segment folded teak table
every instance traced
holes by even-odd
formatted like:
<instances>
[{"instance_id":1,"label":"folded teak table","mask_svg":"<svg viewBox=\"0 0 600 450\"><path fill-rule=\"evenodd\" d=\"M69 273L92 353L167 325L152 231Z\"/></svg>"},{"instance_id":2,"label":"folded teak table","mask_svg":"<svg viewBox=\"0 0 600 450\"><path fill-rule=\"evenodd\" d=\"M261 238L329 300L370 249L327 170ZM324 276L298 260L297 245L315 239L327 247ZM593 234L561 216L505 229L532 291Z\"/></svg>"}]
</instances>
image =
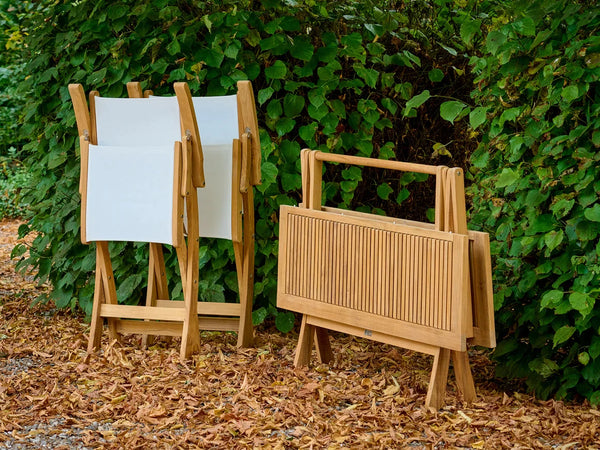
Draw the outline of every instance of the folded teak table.
<instances>
[{"instance_id":1,"label":"folded teak table","mask_svg":"<svg viewBox=\"0 0 600 450\"><path fill-rule=\"evenodd\" d=\"M468 359L467 344L494 347L495 341L489 236L485 233L467 230L463 175L460 169L355 157L302 150L303 203L298 207L282 206L280 212L279 268L277 306L303 314L295 361L296 366L308 364L314 341L320 361L328 363L332 358L327 330L334 330L433 355L434 361L425 405L438 408L442 405L446 388L449 364L452 358L457 385L466 401L473 401L476 395ZM435 223L431 224L321 206L322 161L430 174L436 176Z\"/></svg>"}]
</instances>

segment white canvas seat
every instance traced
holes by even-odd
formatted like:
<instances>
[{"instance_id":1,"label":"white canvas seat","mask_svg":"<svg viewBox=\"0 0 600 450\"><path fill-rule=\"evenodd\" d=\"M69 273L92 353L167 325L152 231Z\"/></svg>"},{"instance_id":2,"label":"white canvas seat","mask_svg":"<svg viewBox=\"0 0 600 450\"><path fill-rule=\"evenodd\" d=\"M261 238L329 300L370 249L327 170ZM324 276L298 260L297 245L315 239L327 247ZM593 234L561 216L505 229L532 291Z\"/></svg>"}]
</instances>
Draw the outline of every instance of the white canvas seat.
<instances>
[{"instance_id":1,"label":"white canvas seat","mask_svg":"<svg viewBox=\"0 0 600 450\"><path fill-rule=\"evenodd\" d=\"M74 106L80 138L81 160L81 177L80 190L82 198L81 231L83 243L96 242L97 263L94 302L88 352L100 346L103 318L107 319L111 338L119 338L120 334L129 333L148 335L182 336L180 353L183 359L199 349L199 334L196 308L197 298L197 279L191 276L198 263L198 244L194 234L188 236L189 245L185 242L183 230L184 201L187 197L187 214L190 224L197 224L196 190L191 188L193 173L202 182L201 157L192 162L193 141L197 138L189 89L185 83L175 83L176 101L153 100L142 98L115 99L99 97L97 92L91 92L89 99L89 110L82 85L68 85ZM147 297L145 306L118 305L116 295L116 290L108 248L108 241L150 242ZM177 250L184 294L184 302L172 302L169 298L161 244L170 244ZM160 299L166 304L157 306Z\"/></svg>"}]
</instances>

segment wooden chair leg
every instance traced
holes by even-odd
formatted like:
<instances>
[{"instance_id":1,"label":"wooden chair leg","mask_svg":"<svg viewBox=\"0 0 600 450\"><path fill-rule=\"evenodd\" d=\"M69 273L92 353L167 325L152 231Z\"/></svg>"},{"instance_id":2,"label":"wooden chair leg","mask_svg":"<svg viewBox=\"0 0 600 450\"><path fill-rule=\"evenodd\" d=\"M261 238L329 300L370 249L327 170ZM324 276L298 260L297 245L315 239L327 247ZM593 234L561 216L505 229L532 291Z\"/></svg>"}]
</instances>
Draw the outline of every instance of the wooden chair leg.
<instances>
[{"instance_id":1,"label":"wooden chair leg","mask_svg":"<svg viewBox=\"0 0 600 450\"><path fill-rule=\"evenodd\" d=\"M186 280L183 286L184 300L184 306L186 310L186 315L182 327L182 332L180 353L180 357L183 361L200 350L200 339L198 313L199 256L198 247L199 238L191 233L188 239L188 245L187 252L184 252L187 259L184 265L180 260L180 267L186 266L183 268L182 280ZM193 201L197 206L197 200L194 198L189 201Z\"/></svg>"},{"instance_id":2,"label":"wooden chair leg","mask_svg":"<svg viewBox=\"0 0 600 450\"><path fill-rule=\"evenodd\" d=\"M330 362L333 358L333 354L331 348L330 342L327 329L319 327L315 327L315 340L317 356L320 362L325 364Z\"/></svg>"},{"instance_id":3,"label":"wooden chair leg","mask_svg":"<svg viewBox=\"0 0 600 450\"><path fill-rule=\"evenodd\" d=\"M118 305L114 276L108 246L108 242L96 242L97 254L97 262L100 261L100 268L102 275L102 281L104 297L104 303ZM116 340L120 341L120 336L117 331L116 319L112 318L108 318L107 321L110 340Z\"/></svg>"},{"instance_id":4,"label":"wooden chair leg","mask_svg":"<svg viewBox=\"0 0 600 450\"><path fill-rule=\"evenodd\" d=\"M88 354L100 347L103 324L101 313L102 304L106 303L111 304L117 304L116 290L107 242L96 242L96 270L95 279L94 296L88 348ZM121 340L117 332L115 319L108 318L109 339L114 340Z\"/></svg>"},{"instance_id":5,"label":"wooden chair leg","mask_svg":"<svg viewBox=\"0 0 600 450\"><path fill-rule=\"evenodd\" d=\"M253 284L253 277L246 264L245 264L243 276L244 280L239 291L240 297L241 313L238 334L237 347L248 347L252 345L253 337L252 312Z\"/></svg>"},{"instance_id":6,"label":"wooden chair leg","mask_svg":"<svg viewBox=\"0 0 600 450\"><path fill-rule=\"evenodd\" d=\"M310 363L310 358L311 356L315 331L315 326L307 324L307 316L303 315L296 352L294 364L297 367L308 366Z\"/></svg>"},{"instance_id":7,"label":"wooden chair leg","mask_svg":"<svg viewBox=\"0 0 600 450\"><path fill-rule=\"evenodd\" d=\"M183 325L180 355L182 359L186 359L192 354L200 351L200 335L198 313L199 261L199 245L200 239L199 234L197 189L191 189L186 200L186 204L188 220L188 236L186 250L181 252L181 256L185 256L185 262L180 261L180 267L183 267L182 276L186 317Z\"/></svg>"},{"instance_id":8,"label":"wooden chair leg","mask_svg":"<svg viewBox=\"0 0 600 450\"><path fill-rule=\"evenodd\" d=\"M104 297L102 277L102 271L97 261L95 279L94 296L89 338L87 351L90 353L99 348L101 344L101 338L103 326L103 321L100 315L101 304L104 302Z\"/></svg>"},{"instance_id":9,"label":"wooden chair leg","mask_svg":"<svg viewBox=\"0 0 600 450\"><path fill-rule=\"evenodd\" d=\"M431 407L438 409L443 405L446 389L450 358L450 350L442 348L439 348L434 355L434 360L425 405L427 407Z\"/></svg>"},{"instance_id":10,"label":"wooden chair leg","mask_svg":"<svg viewBox=\"0 0 600 450\"><path fill-rule=\"evenodd\" d=\"M239 325L237 347L247 347L251 346L253 339L253 335L252 312L253 302L255 243L254 236L254 206L252 189L243 195L243 208L244 212L243 225L243 243L234 243L234 248L236 260L236 268L238 272L238 281L241 312ZM240 257L240 263L238 263L238 257Z\"/></svg>"},{"instance_id":11,"label":"wooden chair leg","mask_svg":"<svg viewBox=\"0 0 600 450\"><path fill-rule=\"evenodd\" d=\"M473 402L476 398L476 392L468 357L468 352L464 352L452 351L451 354L457 386L463 396L464 400L468 403Z\"/></svg>"},{"instance_id":12,"label":"wooden chair leg","mask_svg":"<svg viewBox=\"0 0 600 450\"><path fill-rule=\"evenodd\" d=\"M186 319L183 324L180 353L180 358L184 360L188 359L191 355L200 351L199 322L197 312L197 302L189 302L192 304L186 306Z\"/></svg>"},{"instance_id":13,"label":"wooden chair leg","mask_svg":"<svg viewBox=\"0 0 600 450\"><path fill-rule=\"evenodd\" d=\"M146 307L151 307L156 306L157 299L169 299L166 275L165 271L164 258L161 245L156 243L150 243L149 248L149 257L148 278L147 293L145 303ZM142 337L142 346L146 348L154 343L155 337L151 335L144 334Z\"/></svg>"},{"instance_id":14,"label":"wooden chair leg","mask_svg":"<svg viewBox=\"0 0 600 450\"><path fill-rule=\"evenodd\" d=\"M200 343L199 324L197 308L197 294L198 276L194 277L193 276L195 288L193 286L186 288L187 296L184 292L185 300L184 299L186 313L184 321L182 325L182 329L180 353L181 360L187 360L191 355L200 351ZM194 290L196 295L194 296Z\"/></svg>"}]
</instances>

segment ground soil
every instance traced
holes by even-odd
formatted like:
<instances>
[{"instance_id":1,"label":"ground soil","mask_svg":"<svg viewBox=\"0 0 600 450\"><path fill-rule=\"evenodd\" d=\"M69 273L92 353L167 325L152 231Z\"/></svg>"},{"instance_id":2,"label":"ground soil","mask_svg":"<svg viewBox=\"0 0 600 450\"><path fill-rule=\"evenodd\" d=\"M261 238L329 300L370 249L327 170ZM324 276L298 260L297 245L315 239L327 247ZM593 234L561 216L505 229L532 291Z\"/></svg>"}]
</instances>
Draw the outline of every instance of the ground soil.
<instances>
[{"instance_id":1,"label":"ground soil","mask_svg":"<svg viewBox=\"0 0 600 450\"><path fill-rule=\"evenodd\" d=\"M37 286L31 276L17 275L9 255L17 236L18 221L4 221L0 223L0 448L350 448L600 448L600 411L586 403L564 403L560 401L539 401L494 379L493 365L484 351L471 350L471 360L479 398L471 405L464 404L450 378L445 408L435 411L424 408L431 359L416 353L338 334L331 340L336 360L328 366L315 363L310 369L295 369L293 359L297 333L284 335L268 327L257 328L254 348L237 350L235 334L203 332L201 352L186 362L179 361L177 341L161 341L144 350L138 337L127 338L121 346L104 338L102 352L86 355L88 324L83 316L57 310L50 304L29 305L48 287Z\"/></svg>"}]
</instances>

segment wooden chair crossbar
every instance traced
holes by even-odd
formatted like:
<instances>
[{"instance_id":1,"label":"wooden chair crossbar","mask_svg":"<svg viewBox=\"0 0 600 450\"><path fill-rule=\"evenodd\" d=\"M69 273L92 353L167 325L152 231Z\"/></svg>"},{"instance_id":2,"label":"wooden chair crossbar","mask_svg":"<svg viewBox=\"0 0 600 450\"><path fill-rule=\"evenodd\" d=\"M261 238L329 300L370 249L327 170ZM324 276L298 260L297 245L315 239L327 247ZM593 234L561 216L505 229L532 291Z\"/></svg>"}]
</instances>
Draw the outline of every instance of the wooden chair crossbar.
<instances>
[{"instance_id":1,"label":"wooden chair crossbar","mask_svg":"<svg viewBox=\"0 0 600 450\"><path fill-rule=\"evenodd\" d=\"M278 288L277 306L303 314L295 362L296 366L309 365L313 343L320 361L328 362L333 358L327 330L343 332L433 355L434 362L425 405L438 408L442 405L446 387L449 364L452 358L458 387L467 401L475 399L475 389L468 361L467 343L495 347L489 242L487 234L467 230L462 169L355 157L303 150L301 154L303 202L299 207L281 206ZM430 224L322 206L322 176L323 162L338 163L428 174L436 177L435 222Z\"/></svg>"}]
</instances>

